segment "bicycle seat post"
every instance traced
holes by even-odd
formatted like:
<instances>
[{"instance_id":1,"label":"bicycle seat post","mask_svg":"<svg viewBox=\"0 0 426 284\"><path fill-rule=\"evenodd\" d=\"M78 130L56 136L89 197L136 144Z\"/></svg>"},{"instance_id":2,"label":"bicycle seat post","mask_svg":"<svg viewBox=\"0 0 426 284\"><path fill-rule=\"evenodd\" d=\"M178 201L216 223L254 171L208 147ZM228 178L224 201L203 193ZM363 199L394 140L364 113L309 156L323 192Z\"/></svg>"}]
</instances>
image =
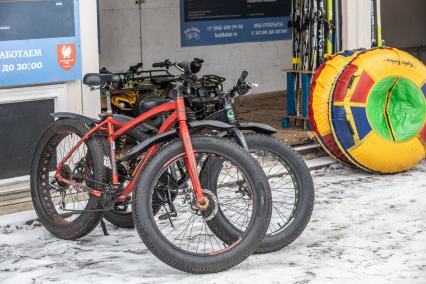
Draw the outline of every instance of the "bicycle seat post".
<instances>
[{"instance_id":1,"label":"bicycle seat post","mask_svg":"<svg viewBox=\"0 0 426 284\"><path fill-rule=\"evenodd\" d=\"M111 95L110 91L107 88L105 91L106 103L107 109L107 113L108 115L112 115L113 114L112 110Z\"/></svg>"}]
</instances>

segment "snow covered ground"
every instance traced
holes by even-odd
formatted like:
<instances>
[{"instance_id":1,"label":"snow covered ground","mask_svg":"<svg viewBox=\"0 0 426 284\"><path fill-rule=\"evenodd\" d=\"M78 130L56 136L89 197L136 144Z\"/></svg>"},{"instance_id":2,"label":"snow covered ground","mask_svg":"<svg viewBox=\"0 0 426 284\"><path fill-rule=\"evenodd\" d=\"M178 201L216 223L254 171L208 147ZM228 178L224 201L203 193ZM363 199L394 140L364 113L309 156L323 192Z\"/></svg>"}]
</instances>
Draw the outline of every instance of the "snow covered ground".
<instances>
[{"instance_id":1,"label":"snow covered ground","mask_svg":"<svg viewBox=\"0 0 426 284\"><path fill-rule=\"evenodd\" d=\"M103 236L100 227L88 236L78 241L63 241L52 236L37 222L24 222L35 217L34 213L28 212L0 217L0 283L197 283L328 283L426 283L426 161L415 169L402 174L381 176L366 173L336 165L313 172L316 194L316 201L313 217L305 232L297 241L287 248L272 254L252 256L240 265L226 272L212 275L192 275L173 270L158 260L146 249L135 231L118 229L108 225L110 236Z\"/></svg>"}]
</instances>

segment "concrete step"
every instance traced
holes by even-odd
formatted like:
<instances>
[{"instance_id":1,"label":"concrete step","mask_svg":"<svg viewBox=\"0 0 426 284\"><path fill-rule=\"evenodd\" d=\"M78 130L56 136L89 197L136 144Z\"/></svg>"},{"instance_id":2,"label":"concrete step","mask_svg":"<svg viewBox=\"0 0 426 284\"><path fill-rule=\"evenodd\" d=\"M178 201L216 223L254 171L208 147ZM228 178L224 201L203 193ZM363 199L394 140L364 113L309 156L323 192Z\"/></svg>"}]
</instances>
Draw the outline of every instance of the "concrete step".
<instances>
[{"instance_id":1,"label":"concrete step","mask_svg":"<svg viewBox=\"0 0 426 284\"><path fill-rule=\"evenodd\" d=\"M326 167L337 163L335 160L329 157L321 157L319 158L314 159L310 160L307 160L306 163L308 167L311 171Z\"/></svg>"},{"instance_id":2,"label":"concrete step","mask_svg":"<svg viewBox=\"0 0 426 284\"><path fill-rule=\"evenodd\" d=\"M0 215L18 212L26 210L30 210L33 208L32 203L29 185L28 182L18 182L20 183L15 183L4 188L0 191ZM325 167L329 166L336 163L336 161L329 157L317 157L319 158L307 159L306 162L307 165L310 170L316 170ZM294 149L302 155L307 157L321 148L318 144L307 144L305 145L296 146Z\"/></svg>"},{"instance_id":3,"label":"concrete step","mask_svg":"<svg viewBox=\"0 0 426 284\"><path fill-rule=\"evenodd\" d=\"M296 146L295 145L294 150L301 154L303 154L303 153L317 150L321 149L321 146L318 144L307 144L305 145Z\"/></svg>"},{"instance_id":4,"label":"concrete step","mask_svg":"<svg viewBox=\"0 0 426 284\"><path fill-rule=\"evenodd\" d=\"M6 184L2 184L0 187L1 188L0 193L0 215L18 212L33 209L30 190L29 183L27 180L19 181L20 180Z\"/></svg>"},{"instance_id":5,"label":"concrete step","mask_svg":"<svg viewBox=\"0 0 426 284\"><path fill-rule=\"evenodd\" d=\"M8 190L2 190L0 193L0 202L5 201L16 199L29 197L31 196L29 187L28 186L24 186L26 187L22 187Z\"/></svg>"},{"instance_id":6,"label":"concrete step","mask_svg":"<svg viewBox=\"0 0 426 284\"><path fill-rule=\"evenodd\" d=\"M0 215L8 214L18 212L29 210L33 209L33 205L31 199L31 197L27 197L25 198L19 198L11 200L5 201L0 201Z\"/></svg>"}]
</instances>

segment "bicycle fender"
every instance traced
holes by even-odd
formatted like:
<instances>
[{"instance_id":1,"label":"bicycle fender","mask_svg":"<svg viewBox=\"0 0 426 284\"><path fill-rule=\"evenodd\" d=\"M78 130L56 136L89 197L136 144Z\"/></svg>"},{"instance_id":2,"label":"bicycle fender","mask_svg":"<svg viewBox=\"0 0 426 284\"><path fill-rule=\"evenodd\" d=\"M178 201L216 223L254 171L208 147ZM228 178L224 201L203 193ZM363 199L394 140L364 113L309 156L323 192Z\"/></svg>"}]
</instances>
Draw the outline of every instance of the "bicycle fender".
<instances>
[{"instance_id":1,"label":"bicycle fender","mask_svg":"<svg viewBox=\"0 0 426 284\"><path fill-rule=\"evenodd\" d=\"M244 148L244 149L248 151L249 149L247 143L247 142L243 133L237 128L235 127L230 130L230 132L235 138L238 142L238 144Z\"/></svg>"},{"instance_id":2,"label":"bicycle fender","mask_svg":"<svg viewBox=\"0 0 426 284\"><path fill-rule=\"evenodd\" d=\"M51 113L50 116L51 116L58 119L75 119L79 120L85 124L90 127L92 127L99 123L99 120L85 116L79 114L67 112L57 112L55 113Z\"/></svg>"},{"instance_id":3,"label":"bicycle fender","mask_svg":"<svg viewBox=\"0 0 426 284\"><path fill-rule=\"evenodd\" d=\"M204 120L200 121L190 122L189 125L190 129L204 129L204 128L217 130L220 131L230 133L234 136L239 144L240 145L247 150L248 150L248 146L245 138L243 133L240 130L240 129L235 126L221 121L213 120Z\"/></svg>"},{"instance_id":4,"label":"bicycle fender","mask_svg":"<svg viewBox=\"0 0 426 284\"><path fill-rule=\"evenodd\" d=\"M85 124L90 127L94 127L95 125L99 124L100 120L89 117L74 113L66 112L59 112L50 114L53 117L59 119L64 119L66 118L71 119L75 119L79 120ZM113 118L117 121L123 123L129 122L135 118L133 118L125 115L117 114L113 114ZM136 127L138 128L144 132L148 132L152 130L150 129L143 124L141 124ZM100 118L102 119L105 117L102 115L100 115Z\"/></svg>"},{"instance_id":5,"label":"bicycle fender","mask_svg":"<svg viewBox=\"0 0 426 284\"><path fill-rule=\"evenodd\" d=\"M226 131L230 130L236 126L220 121L214 120L200 120L202 121L197 121L189 122L189 129L202 129L204 128L217 130L222 131Z\"/></svg>"},{"instance_id":6,"label":"bicycle fender","mask_svg":"<svg viewBox=\"0 0 426 284\"><path fill-rule=\"evenodd\" d=\"M238 124L238 129L243 130L247 130L252 131L258 133L266 134L270 135L276 133L277 131L276 129L268 125L260 123L243 123L239 125Z\"/></svg>"}]
</instances>

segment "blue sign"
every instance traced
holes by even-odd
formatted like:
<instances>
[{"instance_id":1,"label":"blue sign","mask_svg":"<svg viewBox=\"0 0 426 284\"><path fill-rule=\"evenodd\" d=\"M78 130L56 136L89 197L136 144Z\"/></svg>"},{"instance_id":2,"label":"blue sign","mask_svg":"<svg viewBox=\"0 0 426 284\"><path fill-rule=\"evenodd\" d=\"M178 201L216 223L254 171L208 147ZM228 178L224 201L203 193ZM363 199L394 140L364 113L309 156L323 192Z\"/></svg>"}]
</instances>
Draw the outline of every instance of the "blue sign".
<instances>
[{"instance_id":1,"label":"blue sign","mask_svg":"<svg viewBox=\"0 0 426 284\"><path fill-rule=\"evenodd\" d=\"M36 84L77 80L81 79L81 55L79 9L79 0L46 0L32 1L20 0L10 1L0 0L0 87Z\"/></svg>"},{"instance_id":2,"label":"blue sign","mask_svg":"<svg viewBox=\"0 0 426 284\"><path fill-rule=\"evenodd\" d=\"M291 0L271 0L267 1L259 0L181 0L181 47L211 45L250 42L284 40L291 39L291 31L288 26L291 10Z\"/></svg>"}]
</instances>

